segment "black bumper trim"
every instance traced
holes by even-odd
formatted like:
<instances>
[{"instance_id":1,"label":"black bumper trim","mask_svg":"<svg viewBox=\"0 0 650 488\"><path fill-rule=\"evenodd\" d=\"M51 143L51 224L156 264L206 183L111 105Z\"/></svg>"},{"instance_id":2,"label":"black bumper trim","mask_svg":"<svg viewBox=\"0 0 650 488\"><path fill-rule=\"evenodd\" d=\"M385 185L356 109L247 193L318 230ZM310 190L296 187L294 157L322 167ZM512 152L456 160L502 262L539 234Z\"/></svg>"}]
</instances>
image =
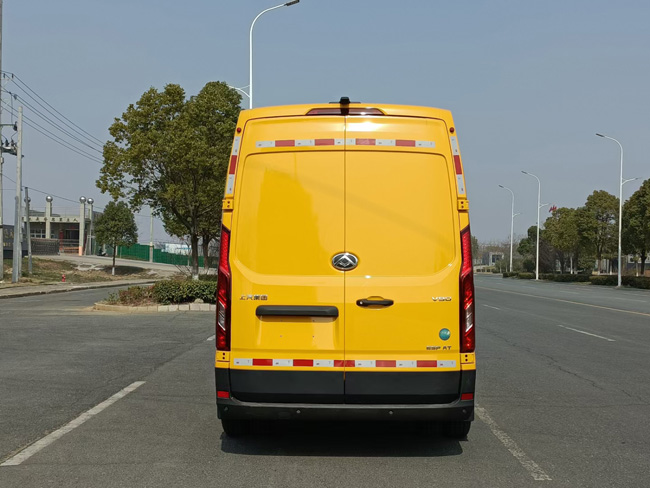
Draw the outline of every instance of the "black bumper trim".
<instances>
[{"instance_id":1,"label":"black bumper trim","mask_svg":"<svg viewBox=\"0 0 650 488\"><path fill-rule=\"evenodd\" d=\"M362 421L379 420L410 421L474 421L474 400L463 401L459 400L449 404L419 405L370 405L348 404L291 404L242 402L234 398L226 399L219 398L217 402L217 412L220 419L279 420L352 420Z\"/></svg>"}]
</instances>

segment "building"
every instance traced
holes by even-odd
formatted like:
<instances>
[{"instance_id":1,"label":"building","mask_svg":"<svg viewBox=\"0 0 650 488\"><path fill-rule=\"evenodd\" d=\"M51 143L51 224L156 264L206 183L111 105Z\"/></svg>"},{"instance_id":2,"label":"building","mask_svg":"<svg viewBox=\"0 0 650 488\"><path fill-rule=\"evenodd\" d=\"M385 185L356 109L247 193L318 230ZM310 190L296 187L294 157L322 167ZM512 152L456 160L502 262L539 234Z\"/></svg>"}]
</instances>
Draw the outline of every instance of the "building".
<instances>
[{"instance_id":1,"label":"building","mask_svg":"<svg viewBox=\"0 0 650 488\"><path fill-rule=\"evenodd\" d=\"M94 236L90 235L94 223L101 214L93 209L94 200L80 197L80 205L76 207L53 207L53 197L47 195L45 207L30 207L29 213L30 235L33 240L42 239L54 239L58 240L58 253L90 254L95 248ZM23 215L23 222L26 223L26 219Z\"/></svg>"}]
</instances>

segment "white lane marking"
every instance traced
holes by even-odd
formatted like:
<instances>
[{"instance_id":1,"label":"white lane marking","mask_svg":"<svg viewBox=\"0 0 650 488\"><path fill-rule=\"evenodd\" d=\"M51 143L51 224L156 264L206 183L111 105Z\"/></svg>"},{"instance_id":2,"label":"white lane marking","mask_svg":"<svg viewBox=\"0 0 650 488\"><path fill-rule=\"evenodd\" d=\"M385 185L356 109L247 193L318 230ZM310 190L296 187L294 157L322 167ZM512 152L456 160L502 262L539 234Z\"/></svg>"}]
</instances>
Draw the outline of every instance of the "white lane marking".
<instances>
[{"instance_id":1,"label":"white lane marking","mask_svg":"<svg viewBox=\"0 0 650 488\"><path fill-rule=\"evenodd\" d=\"M217 335L214 335L210 336L210 337L205 340L207 341L211 341L215 340L216 336Z\"/></svg>"},{"instance_id":2,"label":"white lane marking","mask_svg":"<svg viewBox=\"0 0 650 488\"><path fill-rule=\"evenodd\" d=\"M602 336L591 333L577 329L562 325L558 324L558 328L559 327L587 335L602 339L611 342L615 342L615 340L614 339L610 339Z\"/></svg>"},{"instance_id":3,"label":"white lane marking","mask_svg":"<svg viewBox=\"0 0 650 488\"><path fill-rule=\"evenodd\" d=\"M536 480L551 480L551 478L545 473L543 469L527 456L525 452L517 445L515 441L499 428L495 421L491 418L486 410L475 403L475 411L478 417L489 427L492 432L519 462L531 475Z\"/></svg>"},{"instance_id":4,"label":"white lane marking","mask_svg":"<svg viewBox=\"0 0 650 488\"><path fill-rule=\"evenodd\" d=\"M484 304L483 305L483 306L493 309L497 310L501 310L501 309L496 307Z\"/></svg>"},{"instance_id":5,"label":"white lane marking","mask_svg":"<svg viewBox=\"0 0 650 488\"><path fill-rule=\"evenodd\" d=\"M32 444L4 462L0 466L14 466L19 465L35 454L85 422L145 383L144 381L138 381L131 384L99 404L83 413L70 422Z\"/></svg>"},{"instance_id":6,"label":"white lane marking","mask_svg":"<svg viewBox=\"0 0 650 488\"><path fill-rule=\"evenodd\" d=\"M495 288L475 286L476 289L483 289L502 293L506 293L536 298L540 299L549 300L584 306L595 308L603 309L611 311L645 316L650 316L650 313L639 312L609 307L602 306L567 300L530 294L522 293L506 290L502 290Z\"/></svg>"}]
</instances>

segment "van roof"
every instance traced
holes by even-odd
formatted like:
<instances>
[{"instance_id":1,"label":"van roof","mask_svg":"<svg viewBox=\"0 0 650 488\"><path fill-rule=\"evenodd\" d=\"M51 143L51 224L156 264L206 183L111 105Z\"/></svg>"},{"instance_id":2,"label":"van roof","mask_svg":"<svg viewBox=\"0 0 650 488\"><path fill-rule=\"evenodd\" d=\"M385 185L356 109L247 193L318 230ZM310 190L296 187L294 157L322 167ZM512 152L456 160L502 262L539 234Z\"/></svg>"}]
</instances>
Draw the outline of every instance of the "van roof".
<instances>
[{"instance_id":1,"label":"van roof","mask_svg":"<svg viewBox=\"0 0 650 488\"><path fill-rule=\"evenodd\" d=\"M357 108L372 108L381 110L385 115L442 119L448 121L452 121L452 116L450 110L428 107L390 104L362 103L351 103L343 106L350 109ZM240 114L240 121L253 119L283 116L303 116L314 109L330 109L340 107L339 103L315 103L313 104L287 105L266 107L243 110Z\"/></svg>"}]
</instances>

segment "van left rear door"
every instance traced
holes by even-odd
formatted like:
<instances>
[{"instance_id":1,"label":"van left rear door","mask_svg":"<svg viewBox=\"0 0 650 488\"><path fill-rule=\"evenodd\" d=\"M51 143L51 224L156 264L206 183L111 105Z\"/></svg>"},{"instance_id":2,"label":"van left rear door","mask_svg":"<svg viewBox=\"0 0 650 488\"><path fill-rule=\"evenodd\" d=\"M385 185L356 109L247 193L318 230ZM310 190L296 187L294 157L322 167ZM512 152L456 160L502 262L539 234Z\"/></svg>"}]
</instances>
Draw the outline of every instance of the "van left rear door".
<instances>
[{"instance_id":1,"label":"van left rear door","mask_svg":"<svg viewBox=\"0 0 650 488\"><path fill-rule=\"evenodd\" d=\"M331 266L332 257L344 249L344 122L342 117L285 117L249 121L244 129L236 179L231 252L232 282L232 318L230 378L232 395L239 400L255 402L277 402L342 403L344 391L344 274Z\"/></svg>"}]
</instances>

